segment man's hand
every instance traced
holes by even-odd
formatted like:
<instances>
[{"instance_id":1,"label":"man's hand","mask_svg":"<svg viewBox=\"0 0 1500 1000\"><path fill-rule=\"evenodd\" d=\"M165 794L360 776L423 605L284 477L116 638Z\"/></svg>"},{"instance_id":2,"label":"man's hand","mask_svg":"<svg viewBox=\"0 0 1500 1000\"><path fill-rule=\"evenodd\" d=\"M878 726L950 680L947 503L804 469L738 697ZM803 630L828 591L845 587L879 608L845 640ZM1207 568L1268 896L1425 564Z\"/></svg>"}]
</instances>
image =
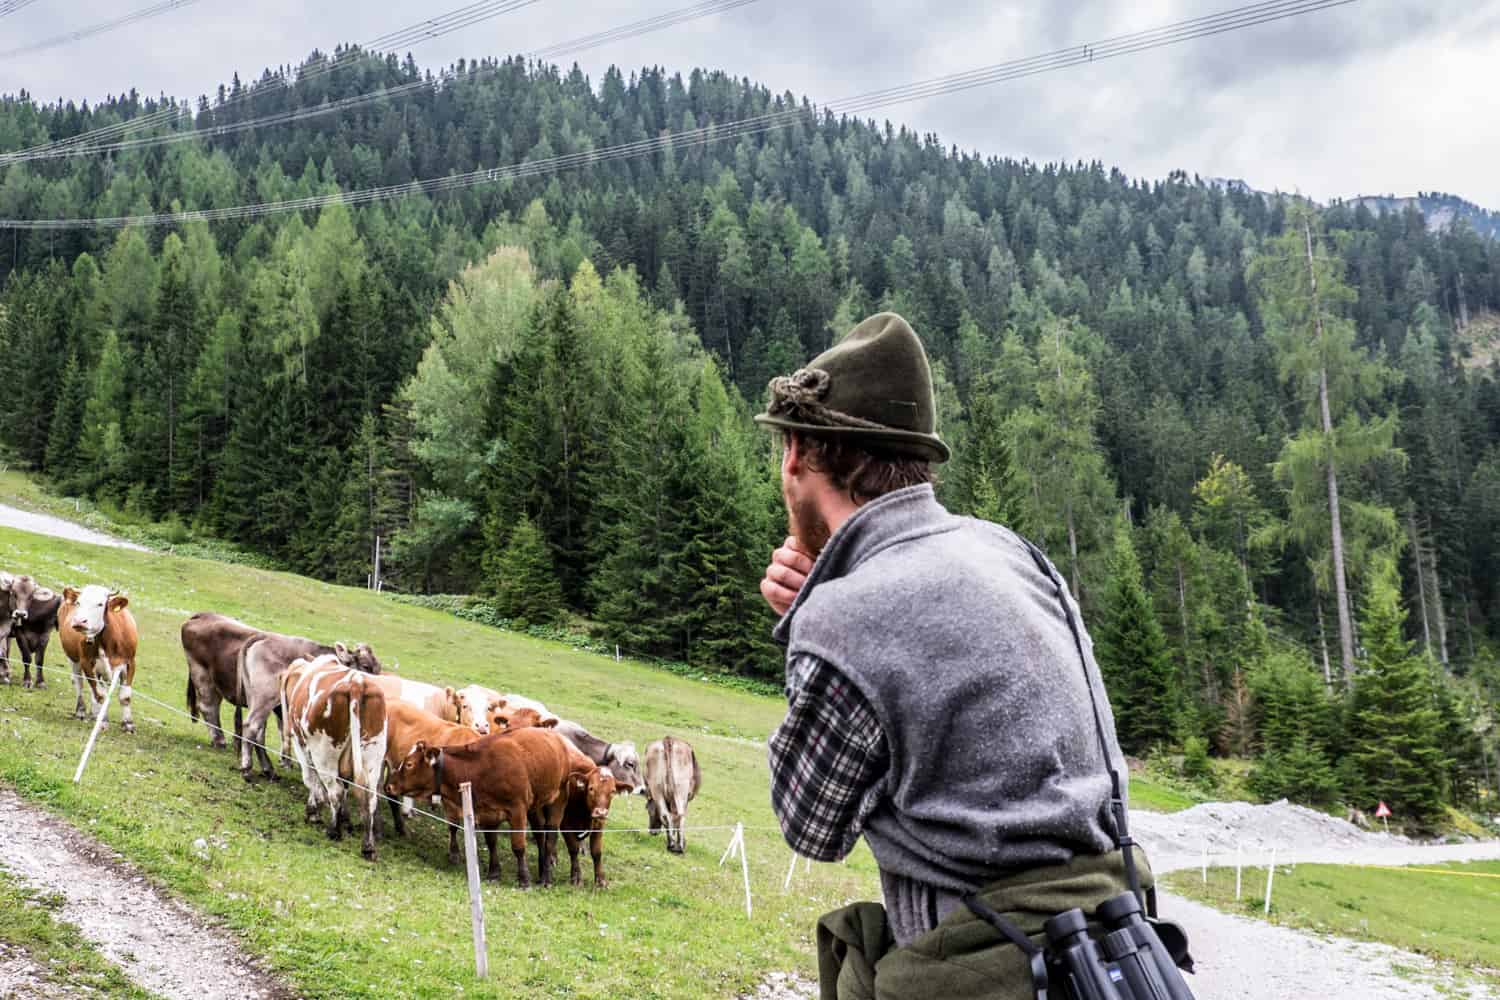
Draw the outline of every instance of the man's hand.
<instances>
[{"instance_id":1,"label":"man's hand","mask_svg":"<svg viewBox=\"0 0 1500 1000\"><path fill-rule=\"evenodd\" d=\"M772 609L779 615L785 615L798 594L813 566L814 559L794 536L788 536L781 547L775 550L760 586L761 593Z\"/></svg>"}]
</instances>

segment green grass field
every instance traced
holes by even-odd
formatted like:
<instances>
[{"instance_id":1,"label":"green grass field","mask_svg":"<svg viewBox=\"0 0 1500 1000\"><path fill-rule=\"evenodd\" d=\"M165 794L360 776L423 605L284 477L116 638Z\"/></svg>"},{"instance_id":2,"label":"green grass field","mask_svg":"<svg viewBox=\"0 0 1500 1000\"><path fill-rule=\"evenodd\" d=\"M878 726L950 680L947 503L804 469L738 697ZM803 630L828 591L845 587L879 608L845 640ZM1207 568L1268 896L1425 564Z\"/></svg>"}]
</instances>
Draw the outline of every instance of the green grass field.
<instances>
[{"instance_id":1,"label":"green grass field","mask_svg":"<svg viewBox=\"0 0 1500 1000\"><path fill-rule=\"evenodd\" d=\"M733 996L775 970L812 971L812 932L817 915L857 898L880 898L873 860L862 846L846 865L799 866L790 894L781 890L790 857L770 812L764 738L784 713L784 703L463 621L357 589L336 587L292 575L184 557L101 548L0 529L0 569L30 573L49 586L102 582L128 591L141 634L134 737L119 732L117 706L80 786L70 781L88 728L72 718L73 690L55 636L49 650L49 689L38 693L0 686L0 780L117 849L157 881L234 928L245 943L309 997L480 996L650 997ZM689 814L688 854L672 857L659 837L622 831L605 841L609 890L516 890L512 857L503 846L504 882L485 884L491 980L474 979L463 870L445 866L446 831L419 817L408 840L386 839L374 867L359 859L357 837L335 844L301 818L304 792L294 769L275 785L244 783L227 752L209 750L207 731L183 716L186 672L177 629L197 610L217 610L269 628L324 638L369 641L387 665L399 661L403 676L458 685L473 682L526 693L611 739L644 743L670 732L695 744L705 779ZM738 822L746 824L755 915L747 920L739 867L717 864L731 833L717 828ZM56 501L19 476L0 474L0 500L61 513ZM1133 786L1137 806L1170 811L1191 804L1185 797L1147 783ZM643 799L624 796L615 802L611 824L621 830L646 826ZM216 845L205 861L191 851L198 837Z\"/></svg>"},{"instance_id":2,"label":"green grass field","mask_svg":"<svg viewBox=\"0 0 1500 1000\"><path fill-rule=\"evenodd\" d=\"M1272 886L1271 919L1276 923L1363 940L1382 942L1467 967L1500 986L1500 900L1500 861L1395 869L1322 865L1278 866ZM1234 900L1234 868L1210 868L1205 886L1198 871L1176 872L1166 879L1170 890L1232 912L1257 917L1263 916L1266 868L1244 868L1241 900ZM1458 873L1438 874L1418 869Z\"/></svg>"}]
</instances>

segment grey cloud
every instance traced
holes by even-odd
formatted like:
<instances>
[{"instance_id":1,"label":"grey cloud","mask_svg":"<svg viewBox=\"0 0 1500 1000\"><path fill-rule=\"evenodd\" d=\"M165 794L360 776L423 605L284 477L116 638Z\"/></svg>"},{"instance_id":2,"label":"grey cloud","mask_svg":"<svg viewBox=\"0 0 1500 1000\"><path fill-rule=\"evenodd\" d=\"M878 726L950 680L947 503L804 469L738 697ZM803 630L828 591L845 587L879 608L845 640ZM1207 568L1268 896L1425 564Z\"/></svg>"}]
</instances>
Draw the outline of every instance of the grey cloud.
<instances>
[{"instance_id":1,"label":"grey cloud","mask_svg":"<svg viewBox=\"0 0 1500 1000\"><path fill-rule=\"evenodd\" d=\"M1206 176L1241 176L1257 186L1300 189L1319 198L1373 191L1448 190L1500 208L1500 176L1493 171L1500 140L1475 128L1472 103L1488 90L1500 27L1500 9L1408 2L1360 2L1297 19L873 113L984 154L1073 162L1097 159L1135 175L1157 177L1176 167ZM911 0L870 3L763 0L744 9L584 53L576 60L596 83L608 65L716 68L822 102L1225 10L1238 0L1113 0L927 3ZM257 79L265 65L293 65L313 49L372 38L458 4L460 0L401 0L389 4L205 1L130 29L0 66L0 90L26 89L44 99L91 99L130 88L196 98L232 76ZM546 0L411 50L420 66L436 69L460 58L514 54L687 5L688 0L607 0L586 5ZM39 4L0 22L0 47L116 16L125 0L78 0L67 5Z\"/></svg>"}]
</instances>

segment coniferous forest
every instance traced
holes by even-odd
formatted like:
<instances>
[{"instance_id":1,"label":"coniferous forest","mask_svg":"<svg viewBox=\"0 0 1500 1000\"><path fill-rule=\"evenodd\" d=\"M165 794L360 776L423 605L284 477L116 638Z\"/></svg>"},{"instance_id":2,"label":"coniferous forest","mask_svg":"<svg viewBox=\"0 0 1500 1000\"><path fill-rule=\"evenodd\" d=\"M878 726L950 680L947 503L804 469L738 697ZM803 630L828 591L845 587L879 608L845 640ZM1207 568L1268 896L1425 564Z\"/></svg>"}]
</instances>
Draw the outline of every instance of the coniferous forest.
<instances>
[{"instance_id":1,"label":"coniferous forest","mask_svg":"<svg viewBox=\"0 0 1500 1000\"><path fill-rule=\"evenodd\" d=\"M1461 220L1435 231L1414 208L1398 214L1208 185L1185 173L1147 182L1094 163L1044 165L969 154L892 124L827 117L793 96L710 71L584 74L511 59L453 66L429 83L357 109L202 140L0 165L0 219L102 218L277 201L536 161L799 106L808 112L790 127L429 196L179 225L0 231L0 372L7 395L0 435L9 458L62 490L238 543L300 573L364 586L380 539L385 585L405 592L481 594L515 623L571 622L631 651L774 680L781 670L756 581L784 530L772 440L749 423L771 376L793 370L870 312L890 308L910 319L934 358L943 433L956 450L939 489L951 508L1013 525L1046 549L1083 600L1128 752L1168 747L1253 758L1253 790L1322 805L1385 801L1401 815L1431 820L1448 804L1482 805L1497 787L1495 713L1500 681L1500 243ZM209 128L425 79L413 61L340 53L224 87L161 129ZM92 106L39 104L24 93L0 100L0 152L36 146L161 110L133 93Z\"/></svg>"}]
</instances>

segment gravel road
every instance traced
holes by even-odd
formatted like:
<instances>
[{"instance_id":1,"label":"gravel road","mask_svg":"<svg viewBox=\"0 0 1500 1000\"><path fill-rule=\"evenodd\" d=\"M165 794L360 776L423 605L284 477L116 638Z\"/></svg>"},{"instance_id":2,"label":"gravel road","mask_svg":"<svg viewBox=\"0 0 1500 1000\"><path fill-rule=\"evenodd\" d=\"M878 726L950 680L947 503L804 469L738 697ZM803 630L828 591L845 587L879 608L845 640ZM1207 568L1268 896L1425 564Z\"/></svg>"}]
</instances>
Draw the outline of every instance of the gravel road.
<instances>
[{"instance_id":1,"label":"gravel road","mask_svg":"<svg viewBox=\"0 0 1500 1000\"><path fill-rule=\"evenodd\" d=\"M0 504L0 526L70 540L105 546L123 548L139 551L150 551L144 547L82 526L70 521L50 515L22 510L8 505Z\"/></svg>"},{"instance_id":2,"label":"gravel road","mask_svg":"<svg viewBox=\"0 0 1500 1000\"><path fill-rule=\"evenodd\" d=\"M73 925L139 985L169 1000L284 1000L290 992L243 954L231 936L155 890L145 878L107 849L41 810L26 804L13 792L0 789L0 866L33 888L65 897L58 917ZM0 976L15 976L15 989L34 984L36 970L17 960L14 965L0 961ZM0 979L0 995L10 995L5 979Z\"/></svg>"}]
</instances>

